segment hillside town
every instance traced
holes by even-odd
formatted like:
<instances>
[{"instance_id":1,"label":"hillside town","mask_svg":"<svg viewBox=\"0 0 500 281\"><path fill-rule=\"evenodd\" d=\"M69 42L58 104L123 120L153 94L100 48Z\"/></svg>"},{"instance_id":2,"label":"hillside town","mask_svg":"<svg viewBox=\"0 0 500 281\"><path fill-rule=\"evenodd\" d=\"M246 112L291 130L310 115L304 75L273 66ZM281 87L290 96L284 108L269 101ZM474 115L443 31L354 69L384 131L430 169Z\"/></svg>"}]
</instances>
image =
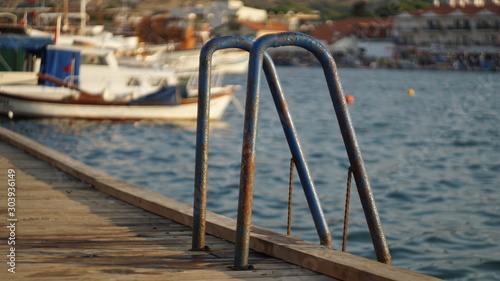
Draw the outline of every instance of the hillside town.
<instances>
[{"instance_id":1,"label":"hillside town","mask_svg":"<svg viewBox=\"0 0 500 281\"><path fill-rule=\"evenodd\" d=\"M149 1L114 4L101 1L84 1L67 3L63 5L50 5L44 1L29 0L25 1L6 1L0 13L3 26L9 23L8 14L17 15L15 21L35 29L53 33L58 19L62 21L62 32L95 36L105 31L121 37L136 38L141 46L161 45L170 44L172 48L183 50L199 48L204 42L214 37L233 35L254 39L266 34L289 31L307 33L325 44L334 55L338 64L343 66L448 69L464 70L475 69L495 70L500 68L500 1L468 0L433 1L423 8L393 12L386 15L367 9L361 13L342 18L325 20L317 10L307 13L290 10L286 12L278 12L246 6L244 1L236 0L194 1L186 2L171 1L161 6L155 6ZM310 54L297 49L288 49L272 54L276 63L283 65L307 65L316 63Z\"/></svg>"}]
</instances>

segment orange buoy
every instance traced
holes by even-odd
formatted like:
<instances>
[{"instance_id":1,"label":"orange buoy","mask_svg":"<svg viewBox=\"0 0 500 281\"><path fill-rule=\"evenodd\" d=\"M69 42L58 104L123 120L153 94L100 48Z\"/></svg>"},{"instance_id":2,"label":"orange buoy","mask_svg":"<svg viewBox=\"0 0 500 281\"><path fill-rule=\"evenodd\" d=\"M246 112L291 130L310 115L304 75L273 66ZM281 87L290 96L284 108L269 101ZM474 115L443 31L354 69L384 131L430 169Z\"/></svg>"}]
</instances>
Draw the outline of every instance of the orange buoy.
<instances>
[{"instance_id":1,"label":"orange buoy","mask_svg":"<svg viewBox=\"0 0 500 281\"><path fill-rule=\"evenodd\" d=\"M415 93L414 89L410 88L407 90L407 95L410 96L414 96L415 94Z\"/></svg>"},{"instance_id":2,"label":"orange buoy","mask_svg":"<svg viewBox=\"0 0 500 281\"><path fill-rule=\"evenodd\" d=\"M354 103L355 101L354 97L353 96L348 94L345 98L346 98L346 102L350 104Z\"/></svg>"}]
</instances>

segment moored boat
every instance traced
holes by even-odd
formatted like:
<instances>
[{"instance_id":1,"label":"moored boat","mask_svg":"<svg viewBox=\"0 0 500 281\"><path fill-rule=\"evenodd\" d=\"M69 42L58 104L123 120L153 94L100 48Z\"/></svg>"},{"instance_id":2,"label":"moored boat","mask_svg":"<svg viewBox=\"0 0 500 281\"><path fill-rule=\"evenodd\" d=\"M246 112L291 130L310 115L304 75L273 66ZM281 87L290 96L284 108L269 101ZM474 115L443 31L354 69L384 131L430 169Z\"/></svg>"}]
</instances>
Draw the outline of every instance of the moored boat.
<instances>
[{"instance_id":1,"label":"moored boat","mask_svg":"<svg viewBox=\"0 0 500 281\"><path fill-rule=\"evenodd\" d=\"M86 94L73 89L67 88L39 89L32 85L9 85L0 87L0 115L12 118L40 118L49 117L106 120L142 120L146 119L163 120L191 120L197 118L197 98L183 98L178 100L174 96L171 101L164 101L154 100L154 96L164 93L155 93L137 100L130 100L106 101L102 100L102 96ZM228 86L227 92L213 95L210 102L210 119L220 119L232 98L232 87Z\"/></svg>"},{"instance_id":2,"label":"moored boat","mask_svg":"<svg viewBox=\"0 0 500 281\"><path fill-rule=\"evenodd\" d=\"M138 48L143 52L132 57L128 56L120 57L118 60L119 65L130 67L144 67L167 68L173 69L180 74L189 74L198 72L199 64L200 49L184 50L176 50L173 45L147 45L144 47ZM235 74L241 74L246 73L248 66L248 60L249 56L248 52L235 49L231 50L224 50L214 53L212 61L212 69L226 73Z\"/></svg>"},{"instance_id":3,"label":"moored boat","mask_svg":"<svg viewBox=\"0 0 500 281\"><path fill-rule=\"evenodd\" d=\"M47 117L93 119L120 120L158 119L166 120L193 119L197 118L197 91L192 90L192 81L181 82L176 72L170 69L155 70L119 67L113 52L109 50L70 46L49 45L45 49L38 76L38 85L0 85L0 114L11 118L28 117L36 118ZM212 88L213 95L211 99L212 111L210 118L217 119L221 117L225 109L231 100L234 87L214 84Z\"/></svg>"}]
</instances>

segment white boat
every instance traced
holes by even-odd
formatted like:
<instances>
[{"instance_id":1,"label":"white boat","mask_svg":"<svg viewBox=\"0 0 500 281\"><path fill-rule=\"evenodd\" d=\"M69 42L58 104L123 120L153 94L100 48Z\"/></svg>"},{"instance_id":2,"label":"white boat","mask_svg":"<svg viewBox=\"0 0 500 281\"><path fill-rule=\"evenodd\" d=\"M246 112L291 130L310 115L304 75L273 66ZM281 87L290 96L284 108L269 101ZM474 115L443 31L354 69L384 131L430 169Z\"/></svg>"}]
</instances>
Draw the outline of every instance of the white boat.
<instances>
[{"instance_id":1,"label":"white boat","mask_svg":"<svg viewBox=\"0 0 500 281\"><path fill-rule=\"evenodd\" d=\"M235 49L227 49L214 52L212 60L212 69L226 73L237 74L242 74L247 72L248 66L249 53L246 51ZM187 50L185 51L175 51L166 53L164 67L176 69L175 70L179 73L197 72L199 67L200 50Z\"/></svg>"},{"instance_id":2,"label":"white boat","mask_svg":"<svg viewBox=\"0 0 500 281\"><path fill-rule=\"evenodd\" d=\"M194 120L197 116L197 98L186 98L179 101L166 102L141 100L105 102L97 96L90 97L76 90L67 88L48 89L47 85L42 90L33 85L9 85L0 87L0 115L12 118L64 118L125 121L136 120ZM220 119L231 100L232 89L228 88L226 93L212 95L210 102L210 119Z\"/></svg>"},{"instance_id":3,"label":"white boat","mask_svg":"<svg viewBox=\"0 0 500 281\"><path fill-rule=\"evenodd\" d=\"M200 49L186 50L175 50L174 45L153 45L139 48L140 52L135 56L122 57L118 59L118 63L123 66L142 67L149 67L174 69L178 74L188 74L197 72L199 67ZM249 53L245 51L235 49L216 51L212 59L212 69L226 73L233 74L242 74L247 72Z\"/></svg>"},{"instance_id":4,"label":"white boat","mask_svg":"<svg viewBox=\"0 0 500 281\"><path fill-rule=\"evenodd\" d=\"M179 83L175 70L161 70L130 68L119 67L112 51L104 49L100 49L69 46L49 45L46 49L41 64L38 85L0 85L0 115L7 116L11 118L26 117L36 118L47 117L93 119L120 120L158 119L166 120L196 119L197 113L197 91L188 88L193 82ZM219 119L232 98L234 86L212 85L211 112L210 119Z\"/></svg>"}]
</instances>

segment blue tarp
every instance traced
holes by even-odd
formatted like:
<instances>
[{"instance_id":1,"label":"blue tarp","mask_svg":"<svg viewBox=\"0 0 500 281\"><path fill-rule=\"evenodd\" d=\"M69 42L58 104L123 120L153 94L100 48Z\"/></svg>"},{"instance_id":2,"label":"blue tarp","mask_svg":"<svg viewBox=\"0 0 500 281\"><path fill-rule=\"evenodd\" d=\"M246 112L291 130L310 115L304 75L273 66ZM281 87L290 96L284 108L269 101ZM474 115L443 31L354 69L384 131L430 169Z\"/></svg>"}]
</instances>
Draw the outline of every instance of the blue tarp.
<instances>
[{"instance_id":1,"label":"blue tarp","mask_svg":"<svg viewBox=\"0 0 500 281\"><path fill-rule=\"evenodd\" d=\"M40 68L40 72L60 79L66 82L70 82L69 76L73 75L73 81L71 81L74 85L78 85L77 78L79 74L80 58L80 53L76 51L52 49L48 48L46 52L41 64ZM38 84L50 86L60 86L62 85L43 80L40 80Z\"/></svg>"},{"instance_id":2,"label":"blue tarp","mask_svg":"<svg viewBox=\"0 0 500 281\"><path fill-rule=\"evenodd\" d=\"M134 100L129 103L131 104L153 104L157 103L166 104L178 104L178 98L175 86L171 86L167 87L164 87L157 92L153 93L150 94Z\"/></svg>"},{"instance_id":3,"label":"blue tarp","mask_svg":"<svg viewBox=\"0 0 500 281\"><path fill-rule=\"evenodd\" d=\"M33 52L37 52L43 50L46 46L54 43L53 39L48 37L33 37L25 35L19 34L0 34L0 48L13 49L24 49Z\"/></svg>"}]
</instances>

